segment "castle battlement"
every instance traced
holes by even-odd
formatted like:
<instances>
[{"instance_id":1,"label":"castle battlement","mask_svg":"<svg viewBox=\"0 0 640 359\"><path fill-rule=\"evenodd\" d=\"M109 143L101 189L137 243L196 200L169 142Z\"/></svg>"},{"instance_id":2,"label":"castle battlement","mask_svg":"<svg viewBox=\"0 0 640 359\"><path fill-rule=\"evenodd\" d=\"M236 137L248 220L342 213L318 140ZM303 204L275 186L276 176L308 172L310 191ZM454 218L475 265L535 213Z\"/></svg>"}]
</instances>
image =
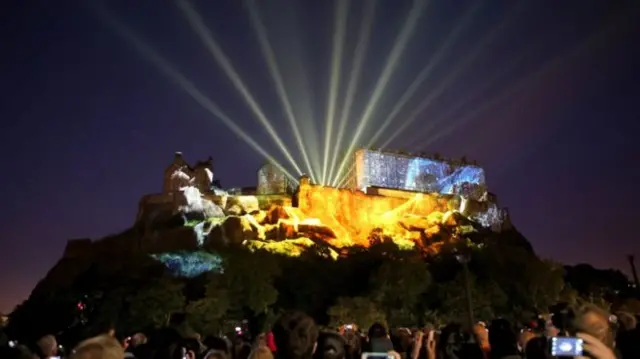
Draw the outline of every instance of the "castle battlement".
<instances>
[{"instance_id":1,"label":"castle battlement","mask_svg":"<svg viewBox=\"0 0 640 359\"><path fill-rule=\"evenodd\" d=\"M164 170L163 193L167 193L178 192L182 187L191 186L195 186L203 193L211 192L214 185L219 187L219 183L215 180L213 165L213 158L211 157L204 161L199 161L192 167L184 158L182 152L175 152L173 162Z\"/></svg>"}]
</instances>

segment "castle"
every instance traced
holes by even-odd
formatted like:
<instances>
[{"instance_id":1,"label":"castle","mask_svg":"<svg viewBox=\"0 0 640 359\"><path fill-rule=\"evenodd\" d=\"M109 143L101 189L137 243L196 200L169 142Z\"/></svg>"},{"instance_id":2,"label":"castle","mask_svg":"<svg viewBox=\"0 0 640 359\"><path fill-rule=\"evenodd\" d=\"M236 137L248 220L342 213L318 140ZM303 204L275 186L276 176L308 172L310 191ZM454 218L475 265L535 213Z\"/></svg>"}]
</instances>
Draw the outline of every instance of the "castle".
<instances>
[{"instance_id":1,"label":"castle","mask_svg":"<svg viewBox=\"0 0 640 359\"><path fill-rule=\"evenodd\" d=\"M181 152L175 152L173 160L164 170L162 192L143 196L140 200L138 213L136 220L140 220L144 214L167 208L172 208L178 199L177 196L180 192L180 188L191 186L199 189L202 194L213 194L215 188L220 188L220 182L214 177L213 158L211 157L204 161L199 161L193 166L189 165Z\"/></svg>"},{"instance_id":2,"label":"castle","mask_svg":"<svg viewBox=\"0 0 640 359\"><path fill-rule=\"evenodd\" d=\"M412 155L406 153L360 149L353 154L353 160L340 187L331 187L315 184L305 175L295 182L270 163L260 167L257 172L257 187L223 190L214 175L213 158L192 165L187 163L180 152L176 152L172 161L164 171L162 192L144 195L140 200L138 212L134 226L120 235L93 242L87 239L69 241L65 254L71 256L90 251L117 251L123 249L148 253L160 253L206 247L208 242L232 242L245 243L254 247L281 250L287 242L291 244L286 251L299 249L301 239L306 245L324 244L336 249L356 245L368 245L372 233L382 233L407 248L417 246L431 251L432 244L442 241L444 237L463 235L478 225L487 230L498 232L511 227L507 209L498 206L496 196L487 191L484 170L476 164L464 160L445 160L436 156Z\"/></svg>"}]
</instances>

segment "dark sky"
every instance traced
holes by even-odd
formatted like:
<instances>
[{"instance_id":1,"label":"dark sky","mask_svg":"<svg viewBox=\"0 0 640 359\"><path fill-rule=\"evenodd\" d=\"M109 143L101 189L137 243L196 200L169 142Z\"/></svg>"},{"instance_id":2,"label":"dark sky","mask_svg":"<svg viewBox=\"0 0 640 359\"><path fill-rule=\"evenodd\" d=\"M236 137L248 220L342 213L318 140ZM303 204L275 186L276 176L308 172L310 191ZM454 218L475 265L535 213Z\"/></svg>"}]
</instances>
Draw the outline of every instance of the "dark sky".
<instances>
[{"instance_id":1,"label":"dark sky","mask_svg":"<svg viewBox=\"0 0 640 359\"><path fill-rule=\"evenodd\" d=\"M366 131L370 136L423 67L445 46L447 50L433 67L433 73L385 133L388 137L420 101L439 88L444 90L404 133L393 141L390 147L477 159L486 169L489 189L498 195L501 205L508 207L513 221L541 255L568 263L587 262L599 267L627 268L625 254L639 252L635 241L640 175L638 160L640 57L633 27L638 15L637 1L573 0L489 1L470 15L455 42L445 40L475 1L431 0L406 48ZM97 238L123 230L133 224L140 195L160 191L163 171L178 149L192 162L213 155L217 175L225 186L254 185L256 168L265 160L162 73L98 15L108 12L174 65L270 153L283 158L173 1L105 1L105 10L82 5L90 1L22 1L16 2L0 21L0 120L0 161L3 173L0 214L0 311L8 311L26 296L60 257L67 239L82 237ZM333 2L328 0L261 0L261 13L296 109L310 102L312 110L298 120L324 129L333 23ZM264 111L293 151L295 147L245 8L240 0L198 0L194 4ZM372 36L354 106L360 115L410 7L409 0L379 0ZM352 0L341 85L344 92L365 0ZM298 70L304 68L310 91L300 91L303 77ZM351 139L358 118L351 117L347 132ZM314 137L304 139L313 153Z\"/></svg>"}]
</instances>

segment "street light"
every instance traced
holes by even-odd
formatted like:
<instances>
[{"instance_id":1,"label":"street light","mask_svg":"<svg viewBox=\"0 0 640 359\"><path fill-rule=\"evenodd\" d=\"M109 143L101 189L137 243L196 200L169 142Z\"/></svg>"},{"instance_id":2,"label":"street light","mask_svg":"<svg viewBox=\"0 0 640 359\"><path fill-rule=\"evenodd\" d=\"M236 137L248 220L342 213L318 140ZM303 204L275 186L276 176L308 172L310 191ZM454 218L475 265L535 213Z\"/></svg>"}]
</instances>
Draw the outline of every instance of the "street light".
<instances>
[{"instance_id":1,"label":"street light","mask_svg":"<svg viewBox=\"0 0 640 359\"><path fill-rule=\"evenodd\" d=\"M468 267L468 263L471 259L469 254L465 250L465 253L461 253L458 251L455 252L459 252L455 256L458 262L462 264L463 268L464 283L465 289L465 294L467 305L467 311L468 329L472 332L475 323L472 302L470 284L470 276Z\"/></svg>"}]
</instances>

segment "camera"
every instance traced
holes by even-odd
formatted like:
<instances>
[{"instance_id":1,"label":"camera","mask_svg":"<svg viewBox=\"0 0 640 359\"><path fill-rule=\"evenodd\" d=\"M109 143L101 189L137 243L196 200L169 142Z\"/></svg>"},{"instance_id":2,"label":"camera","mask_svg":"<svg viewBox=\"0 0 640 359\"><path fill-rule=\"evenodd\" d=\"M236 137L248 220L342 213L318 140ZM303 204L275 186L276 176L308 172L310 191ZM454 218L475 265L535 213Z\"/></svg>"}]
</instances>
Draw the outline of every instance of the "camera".
<instances>
[{"instance_id":1,"label":"camera","mask_svg":"<svg viewBox=\"0 0 640 359\"><path fill-rule=\"evenodd\" d=\"M394 357L392 354L384 353L379 353L365 352L361 354L361 359L394 359Z\"/></svg>"},{"instance_id":2,"label":"camera","mask_svg":"<svg viewBox=\"0 0 640 359\"><path fill-rule=\"evenodd\" d=\"M551 343L550 354L555 357L572 357L583 356L583 340L579 338L571 337L551 337Z\"/></svg>"}]
</instances>

